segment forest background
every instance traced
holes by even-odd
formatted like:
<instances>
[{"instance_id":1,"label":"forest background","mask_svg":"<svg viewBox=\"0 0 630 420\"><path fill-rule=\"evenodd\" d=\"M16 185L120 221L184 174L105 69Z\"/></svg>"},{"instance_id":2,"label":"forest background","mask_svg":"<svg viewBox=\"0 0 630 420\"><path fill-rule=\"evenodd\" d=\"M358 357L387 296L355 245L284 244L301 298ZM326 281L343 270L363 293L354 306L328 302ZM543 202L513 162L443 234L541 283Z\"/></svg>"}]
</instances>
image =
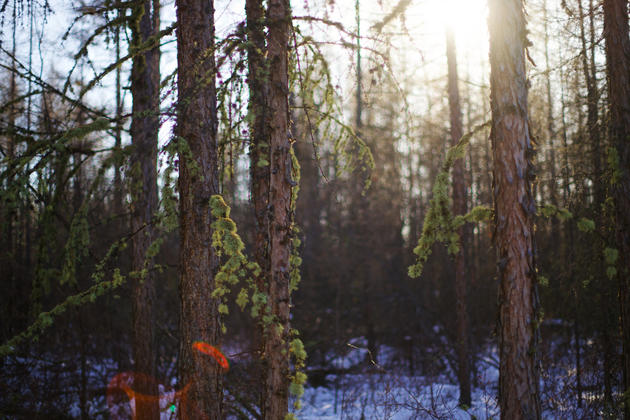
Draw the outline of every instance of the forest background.
<instances>
[{"instance_id":1,"label":"forest background","mask_svg":"<svg viewBox=\"0 0 630 420\"><path fill-rule=\"evenodd\" d=\"M89 418L113 416L107 386L119 372L143 372L156 380L135 379L140 392L182 388L196 377L190 343L188 321L213 324L212 342L231 362L228 373L206 367L223 379L207 385L219 396L206 403L222 415L244 418L274 418L272 374L276 352L285 404L307 390L334 389L337 416L337 394L355 386L342 378L354 375L419 378L421 386L443 381L460 388L453 399L464 410L479 403L480 379L489 368L501 370L501 275L497 268L496 180L492 141L491 75L487 4L482 1L312 1L292 5L290 25L277 32L285 37L286 88L254 83L282 75L273 69L252 70L257 57L272 67L274 26L266 21L258 34L251 6L257 3L267 19L284 1L215 1L210 42L212 83L195 81L183 97L181 20L172 1L89 1L63 2L3 0L0 4L2 22L0 52L0 234L1 414L10 418ZM529 132L536 151L528 156L535 170L531 194L535 201L535 278L531 287L535 312L523 316L532 324L533 362L540 375L538 416L573 418L622 417L628 378L628 273L624 267L623 187L628 169L611 94L613 61L606 45L605 17L620 17L622 54L630 61L627 1L533 0L526 2L527 34L523 33L528 92ZM287 112L284 139L288 141L281 174L288 184L286 206L286 294L274 299L271 238L261 249L261 226L280 219L276 203L256 201L258 188L274 189L262 181L276 163L257 139L257 92L264 92L273 116ZM206 204L205 255L213 281L205 292L188 292L181 273L203 269L189 261L201 248L184 248L181 227L197 223L186 218L182 170L194 189L198 170L206 171L207 186L224 200ZM193 141L181 142L184 116L205 125L192 98L214 87L213 156L205 163ZM431 402L392 398L368 402L425 418L444 416L431 390ZM186 315L188 293L213 303L201 318ZM491 415L499 412L498 382L491 380ZM271 104L274 88L285 95L286 111ZM339 417L360 417L362 412L344 411L341 397ZM135 409L154 416L152 401ZM277 338L268 325L283 326ZM415 393L408 381L395 385ZM620 73L630 74L627 60Z\"/></svg>"}]
</instances>

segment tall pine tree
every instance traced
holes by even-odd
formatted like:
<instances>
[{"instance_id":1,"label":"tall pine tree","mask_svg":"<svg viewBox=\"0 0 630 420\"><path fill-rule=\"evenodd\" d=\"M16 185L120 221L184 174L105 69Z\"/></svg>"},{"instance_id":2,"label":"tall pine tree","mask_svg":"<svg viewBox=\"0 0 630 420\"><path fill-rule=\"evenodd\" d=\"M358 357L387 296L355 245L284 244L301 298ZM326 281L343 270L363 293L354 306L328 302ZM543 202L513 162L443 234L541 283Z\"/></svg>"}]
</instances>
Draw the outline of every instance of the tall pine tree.
<instances>
[{"instance_id":1,"label":"tall pine tree","mask_svg":"<svg viewBox=\"0 0 630 420\"><path fill-rule=\"evenodd\" d=\"M537 345L538 325L534 233L534 218L536 210L531 188L533 173L531 163L533 147L530 131L527 102L528 84L526 76L525 51L528 41L522 0L490 0L489 5L489 26L490 42L492 130L491 135L494 161L493 180L495 231L495 244L498 256L499 292L499 338L500 342L499 397L502 419L539 419L541 415L539 396L539 376L537 362Z\"/></svg>"},{"instance_id":2,"label":"tall pine tree","mask_svg":"<svg viewBox=\"0 0 630 420\"><path fill-rule=\"evenodd\" d=\"M219 260L212 246L212 238L210 198L219 191L217 133L216 74L214 34L214 4L212 0L178 0L176 4L177 10L178 84L178 103L176 132L179 151L180 237L180 280L179 287L181 296L179 354L179 377L181 385L191 384L186 404L182 407L182 418L199 418L203 416L213 419L222 419L223 389L220 366L211 359L194 352L192 346L195 341L202 341L214 346L220 342L219 300L212 297Z\"/></svg>"}]
</instances>

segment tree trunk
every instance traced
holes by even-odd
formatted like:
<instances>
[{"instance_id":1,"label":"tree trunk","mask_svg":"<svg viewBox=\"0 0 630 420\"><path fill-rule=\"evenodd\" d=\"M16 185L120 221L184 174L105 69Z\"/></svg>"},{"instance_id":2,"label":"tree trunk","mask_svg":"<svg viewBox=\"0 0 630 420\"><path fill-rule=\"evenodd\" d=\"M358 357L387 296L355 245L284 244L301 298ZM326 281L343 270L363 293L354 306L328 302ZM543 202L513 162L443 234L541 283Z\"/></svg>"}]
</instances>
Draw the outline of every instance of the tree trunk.
<instances>
[{"instance_id":1,"label":"tree trunk","mask_svg":"<svg viewBox=\"0 0 630 420\"><path fill-rule=\"evenodd\" d=\"M134 391L157 398L136 399L136 414L138 419L159 419L158 391L155 380L145 380L156 376L156 348L154 326L154 304L156 297L153 270L153 260L147 257L147 252L156 235L152 220L158 206L157 183L157 156L159 121L159 87L160 77L159 66L160 52L158 46L134 57L132 65L131 90L133 101L132 109L131 136L133 147L130 162L131 231L136 233L132 238L132 270L135 274L133 278L133 350L135 370L138 374L134 382ZM144 0L133 8L132 47L137 47L159 31L159 0Z\"/></svg>"},{"instance_id":2,"label":"tree trunk","mask_svg":"<svg viewBox=\"0 0 630 420\"><path fill-rule=\"evenodd\" d=\"M212 237L210 200L212 195L219 193L218 172L216 88L215 84L216 72L214 50L214 4L212 0L177 0L178 99L178 112L176 132L179 144L180 244L180 296L181 300L180 319L179 378L181 388L190 383L186 404L182 404L180 418L193 419L202 418L221 419L223 390L220 366L212 359L193 352L193 341L202 341L214 346L220 345L219 301L211 296L215 286L214 279L219 261L211 245Z\"/></svg>"},{"instance_id":3,"label":"tree trunk","mask_svg":"<svg viewBox=\"0 0 630 420\"><path fill-rule=\"evenodd\" d=\"M121 175L122 158L121 154L122 138L122 121L123 105L121 92L122 86L122 70L120 65L116 70L116 125L114 130L115 136L115 140L114 151L115 155L114 164L114 198L113 209L116 217L121 217L123 205L123 189ZM120 44L121 38L120 29L120 25L117 25L114 34L115 40L116 62L120 61L121 57L120 50ZM118 13L119 18L123 15L122 8ZM116 226L119 227L118 223Z\"/></svg>"},{"instance_id":4,"label":"tree trunk","mask_svg":"<svg viewBox=\"0 0 630 420\"><path fill-rule=\"evenodd\" d=\"M351 276L361 279L361 315L368 351L365 357L365 364L377 363L378 355L374 317L373 280L374 271L370 254L371 248L364 239L364 235L369 234L368 216L370 203L364 187L370 175L367 170L360 170L359 182L355 181L351 188L351 207L355 213L350 229L351 245L356 251L358 258L354 259L351 271ZM355 93L356 97L355 132L358 137L363 137L363 94L362 83L363 77L362 66L361 19L360 0L355 0L355 17L357 26L356 39L356 76L357 88ZM355 144L350 150L351 154L358 156L360 152Z\"/></svg>"},{"instance_id":5,"label":"tree trunk","mask_svg":"<svg viewBox=\"0 0 630 420\"><path fill-rule=\"evenodd\" d=\"M269 64L269 95L271 172L270 177L270 279L268 292L275 324L269 328L265 348L268 364L266 403L265 411L267 419L283 419L288 411L288 385L289 381L288 344L290 300L289 283L292 220L291 197L292 190L291 167L291 141L289 136L288 81L288 46L291 15L289 0L269 0L267 17L269 24L267 57Z\"/></svg>"},{"instance_id":6,"label":"tree trunk","mask_svg":"<svg viewBox=\"0 0 630 420\"><path fill-rule=\"evenodd\" d=\"M613 173L612 190L615 206L617 246L619 253L619 270L618 274L623 350L623 390L625 398L624 405L624 418L630 419L630 404L627 399L630 387L630 198L630 43L628 23L628 2L624 0L604 0L604 37L606 45L606 62L607 66L610 125L609 126L611 141L618 157L616 167L611 168Z\"/></svg>"},{"instance_id":7,"label":"tree trunk","mask_svg":"<svg viewBox=\"0 0 630 420\"><path fill-rule=\"evenodd\" d=\"M457 230L461 240L461 245L459 251L455 256L455 286L456 302L457 336L458 379L460 388L459 405L471 407L471 392L469 350L469 323L467 311L467 288L465 255L467 244L467 229L463 227ZM449 27L446 36L448 71L448 87L451 134L451 146L456 146L463 134L461 110L458 83L458 76L455 41L453 31ZM464 215L467 211L466 192L467 188L463 159L458 159L455 163L453 169L453 211L455 215Z\"/></svg>"},{"instance_id":8,"label":"tree trunk","mask_svg":"<svg viewBox=\"0 0 630 420\"><path fill-rule=\"evenodd\" d=\"M13 257L18 249L14 245L14 222L16 218L16 198L12 198L8 195L3 195L0 209L2 218L0 225L0 238L3 251L3 256L1 260L3 278L7 279L10 290L20 290L20 283L16 275L16 263ZM17 113L15 101L17 96L17 89L16 76L17 72L16 51L17 6L17 2L14 2L12 16L12 53L8 99L9 103L7 120L7 173L12 174L16 151L16 137L15 128ZM10 298L7 303L6 317L19 313L19 304ZM13 175L8 175L5 186L1 186L8 191L15 186ZM1 333L5 333L7 338L14 334L12 327L7 322Z\"/></svg>"},{"instance_id":9,"label":"tree trunk","mask_svg":"<svg viewBox=\"0 0 630 420\"><path fill-rule=\"evenodd\" d=\"M580 20L580 37L582 49L581 53L582 57L582 69L587 87L587 124L590 142L592 147L591 154L593 161L593 179L594 197L596 208L603 202L603 193L601 180L600 141L598 122L598 98L596 74L593 67L589 65L589 58L585 28L586 23L583 9L582 0L578 0L578 9ZM596 211L597 218L602 219L599 216L601 212Z\"/></svg>"},{"instance_id":10,"label":"tree trunk","mask_svg":"<svg viewBox=\"0 0 630 420\"><path fill-rule=\"evenodd\" d=\"M548 16L548 11L547 0L545 0L543 4L544 38L544 50L546 73L545 82L547 105L547 132L549 152L549 168L550 178L548 186L549 188L549 197L550 201L554 206L558 206L557 182L555 148L554 142L556 133L555 134L554 121L553 104L551 84L551 69L549 53L549 39ZM551 223L552 227L551 234L553 238L557 237L559 229L559 222L556 218L552 218Z\"/></svg>"},{"instance_id":11,"label":"tree trunk","mask_svg":"<svg viewBox=\"0 0 630 420\"><path fill-rule=\"evenodd\" d=\"M536 211L534 200L531 191L532 170L530 160L534 151L530 137L527 104L527 85L525 60L526 26L522 0L489 0L490 61L491 68L492 143L494 164L493 173L493 190L495 205L495 239L498 256L498 271L500 283L499 298L500 369L499 388L499 399L502 419L541 419L541 412L539 398L537 355L537 302L533 219Z\"/></svg>"},{"instance_id":12,"label":"tree trunk","mask_svg":"<svg viewBox=\"0 0 630 420\"><path fill-rule=\"evenodd\" d=\"M269 227L270 142L269 133L269 125L267 109L268 97L268 75L265 58L264 8L261 0L246 0L246 13L248 48L248 69L250 129L250 158L251 198L255 215L255 229L254 256L261 269L260 275L256 279L257 289L266 293L269 280L270 267L269 252L270 248ZM260 370L257 374L262 382L259 392L259 402L261 413L261 418L266 418L265 410L267 365L264 355L264 334L261 323L253 343L259 356Z\"/></svg>"}]
</instances>

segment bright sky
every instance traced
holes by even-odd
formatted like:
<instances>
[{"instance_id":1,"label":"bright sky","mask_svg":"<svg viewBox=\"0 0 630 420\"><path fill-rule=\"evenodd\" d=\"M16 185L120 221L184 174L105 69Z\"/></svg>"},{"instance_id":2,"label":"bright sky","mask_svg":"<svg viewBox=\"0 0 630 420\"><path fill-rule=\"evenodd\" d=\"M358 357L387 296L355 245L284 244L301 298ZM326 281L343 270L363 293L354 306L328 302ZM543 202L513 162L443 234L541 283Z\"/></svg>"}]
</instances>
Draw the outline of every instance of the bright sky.
<instances>
[{"instance_id":1,"label":"bright sky","mask_svg":"<svg viewBox=\"0 0 630 420\"><path fill-rule=\"evenodd\" d=\"M447 24L452 24L456 37L460 80L468 80L477 85L487 83L488 66L480 64L488 61L487 11L486 0L412 0L402 20L398 18L389 23L376 38L370 28L385 17L399 1L361 0L361 34L366 38L361 42L364 49L363 56L369 61L369 49L373 48L388 51L391 57L390 68L395 79L399 81L408 80L439 79L446 76L446 68L445 34ZM338 0L334 2L323 0L310 0L308 12L304 10L302 2L294 1L294 16L313 15L342 23L347 30L355 34L356 28L355 0ZM339 84L343 89L343 95L348 103L353 101L354 88L351 81L355 80L356 60L354 51L338 47L328 47L325 52L330 56L329 61L339 78ZM297 21L301 28L309 28L313 33L315 39L339 43L340 39L352 43L356 42L350 36L341 34L334 28L321 24L313 26ZM385 36L390 38L389 45L384 44ZM368 66L364 62L364 70ZM418 95L424 94L418 91Z\"/></svg>"},{"instance_id":2,"label":"bright sky","mask_svg":"<svg viewBox=\"0 0 630 420\"><path fill-rule=\"evenodd\" d=\"M486 61L488 48L486 21L487 9L486 0L413 0L407 10L403 21L399 18L391 22L375 40L370 27L388 14L399 1L361 0L361 19L362 35L369 37L361 42L365 48L364 57L369 61L369 47L389 50L392 61L390 67L396 80L430 79L439 80L446 76L445 30L447 23L453 26L456 36L460 81L470 80L474 84L486 84L488 68L480 65ZM51 4L55 13L49 17L45 26L40 23L35 34L45 34L41 50L44 75L54 69L59 75L65 74L71 65L79 43L71 37L62 42L61 37L72 20L73 14L70 1L52 0ZM343 95L348 105L353 101L356 59L354 50L333 45L343 39L351 44L355 42L351 36L340 34L338 30L326 25L310 25L302 21L296 21L304 33L312 32L314 39L334 43L325 49ZM341 22L348 32L355 33L356 29L355 0L293 0L293 14L300 17L309 15ZM224 35L235 27L244 17L244 0L215 0L217 35ZM92 49L89 56L94 69L88 65L84 67L86 81L114 59L113 43L108 47L102 42ZM112 74L101 82L104 90L88 97L95 103L106 104L113 102L113 91L114 75ZM175 43L171 42L162 49L162 71L164 75L171 73L176 65ZM174 0L163 0L162 5L162 26L166 27L175 21ZM18 30L20 41L17 54L24 60L28 51L28 28L25 22ZM104 23L86 20L75 27L88 36L94 25ZM4 26L3 46L10 49L9 37L11 33L9 25ZM39 52L36 48L34 65L38 73L40 62ZM412 95L424 95L421 82ZM384 35L390 35L391 45L384 45ZM411 103L415 102L414 98L409 98Z\"/></svg>"}]
</instances>

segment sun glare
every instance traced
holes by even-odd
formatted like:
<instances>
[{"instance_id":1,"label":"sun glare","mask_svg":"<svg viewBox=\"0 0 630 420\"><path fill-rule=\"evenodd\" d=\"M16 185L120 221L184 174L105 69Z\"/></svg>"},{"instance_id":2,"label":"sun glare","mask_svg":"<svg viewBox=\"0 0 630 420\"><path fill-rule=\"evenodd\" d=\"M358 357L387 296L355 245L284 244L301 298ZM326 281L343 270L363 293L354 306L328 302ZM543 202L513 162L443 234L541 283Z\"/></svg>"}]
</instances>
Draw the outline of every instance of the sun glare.
<instances>
[{"instance_id":1,"label":"sun glare","mask_svg":"<svg viewBox=\"0 0 630 420\"><path fill-rule=\"evenodd\" d=\"M487 0L417 0L412 2L407 13L408 22L417 17L421 26L418 30L428 36L443 39L446 28L451 28L454 32L457 44L458 50L465 51L483 52L487 51Z\"/></svg>"}]
</instances>

